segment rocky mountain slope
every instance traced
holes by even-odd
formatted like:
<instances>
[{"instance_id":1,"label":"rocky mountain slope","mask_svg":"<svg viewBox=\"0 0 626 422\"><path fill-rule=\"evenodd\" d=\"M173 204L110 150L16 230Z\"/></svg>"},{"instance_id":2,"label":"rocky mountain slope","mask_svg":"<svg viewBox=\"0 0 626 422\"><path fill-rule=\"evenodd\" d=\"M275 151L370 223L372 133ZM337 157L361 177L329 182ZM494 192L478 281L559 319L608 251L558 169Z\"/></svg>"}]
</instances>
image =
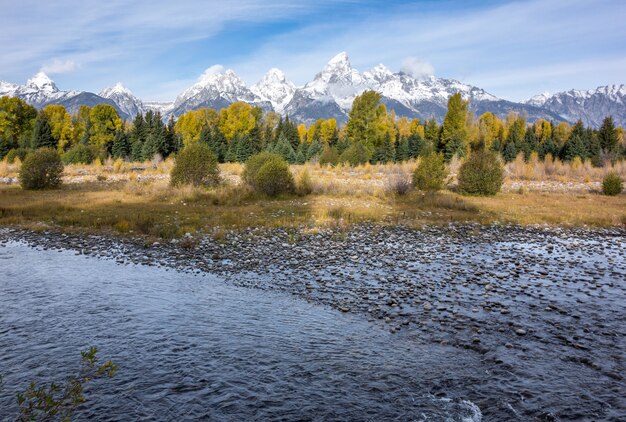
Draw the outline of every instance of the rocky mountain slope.
<instances>
[{"instance_id":1,"label":"rocky mountain slope","mask_svg":"<svg viewBox=\"0 0 626 422\"><path fill-rule=\"evenodd\" d=\"M511 112L523 113L530 122L543 118L548 120L573 122L581 118L586 124L598 127L605 116L612 115L618 125L626 126L626 86L612 85L588 91L573 90L552 95L542 94L521 103L512 102L497 97L480 88L454 80L432 76L417 78L403 72L393 72L382 64L362 73L351 66L347 53L343 52L333 57L311 81L299 87L291 82L280 69L273 68L257 83L248 87L234 71L215 66L209 69L191 86L178 95L172 103L145 103L120 83L103 90L98 94L78 91L60 91L52 80L40 71L23 86L0 81L0 95L18 96L38 108L51 104L63 104L72 112L76 112L81 104L92 106L101 103L113 104L123 118L131 119L137 114L151 110L160 112L164 119L175 118L188 111L203 107L219 109L239 100L288 116L296 121L310 124L319 118L336 118L340 124L346 121L354 98L366 90L375 90L381 93L383 103L398 116L417 117L423 120L433 117L441 122L445 115L449 97L459 91L470 103L471 111L478 115L489 111L502 118Z\"/></svg>"},{"instance_id":2,"label":"rocky mountain slope","mask_svg":"<svg viewBox=\"0 0 626 422\"><path fill-rule=\"evenodd\" d=\"M622 84L620 85L614 85L602 86L595 89L583 91L581 90L573 90L557 93L552 95L548 93L537 95L529 99L525 103L546 109L558 114L562 118L569 121L576 121L580 119L587 125L597 127L601 125L602 121L606 116L611 115L618 126L626 126L626 85Z\"/></svg>"}]
</instances>

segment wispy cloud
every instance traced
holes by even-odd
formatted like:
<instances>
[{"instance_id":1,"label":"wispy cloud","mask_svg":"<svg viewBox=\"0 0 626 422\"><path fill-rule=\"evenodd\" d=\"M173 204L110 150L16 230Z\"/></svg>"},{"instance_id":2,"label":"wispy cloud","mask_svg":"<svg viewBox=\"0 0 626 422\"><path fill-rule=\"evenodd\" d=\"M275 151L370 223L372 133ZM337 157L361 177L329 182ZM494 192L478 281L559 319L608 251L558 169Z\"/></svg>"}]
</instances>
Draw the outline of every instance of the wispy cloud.
<instances>
[{"instance_id":1,"label":"wispy cloud","mask_svg":"<svg viewBox=\"0 0 626 422\"><path fill-rule=\"evenodd\" d=\"M626 56L626 28L623 24L626 2L611 0L517 0L481 3L458 1L400 1L385 4L371 0L322 1L294 0L241 0L236 2L179 0L100 1L90 0L60 0L53 2L23 0L5 4L0 19L0 78L19 83L41 68L56 70L61 87L98 90L106 83L122 80L140 95L152 99L173 99L186 83L193 83L207 67L219 62L234 70L248 83L255 83L270 67L279 67L298 84L307 83L337 51L348 51L354 66L363 71L381 62L395 70L404 70L423 77L436 69L438 75L478 85L501 97L521 99L543 90L555 91L574 87L587 88L619 80L625 72L619 58ZM572 68L578 62L586 65Z\"/></svg>"},{"instance_id":2,"label":"wispy cloud","mask_svg":"<svg viewBox=\"0 0 626 422\"><path fill-rule=\"evenodd\" d=\"M417 79L422 79L428 76L434 75L434 68L430 62L411 56L406 58L402 61L402 65L401 70Z\"/></svg>"}]
</instances>

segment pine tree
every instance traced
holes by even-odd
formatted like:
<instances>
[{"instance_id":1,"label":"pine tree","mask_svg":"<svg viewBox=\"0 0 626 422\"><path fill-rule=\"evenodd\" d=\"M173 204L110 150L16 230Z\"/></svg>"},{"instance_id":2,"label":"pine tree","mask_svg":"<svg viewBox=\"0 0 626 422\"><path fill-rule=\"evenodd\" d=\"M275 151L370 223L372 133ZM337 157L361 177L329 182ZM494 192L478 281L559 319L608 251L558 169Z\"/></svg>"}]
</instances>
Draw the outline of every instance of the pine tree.
<instances>
[{"instance_id":1,"label":"pine tree","mask_svg":"<svg viewBox=\"0 0 626 422\"><path fill-rule=\"evenodd\" d=\"M440 128L437 122L434 117L427 121L426 125L424 128L424 138L434 144L439 141L440 133Z\"/></svg>"},{"instance_id":2,"label":"pine tree","mask_svg":"<svg viewBox=\"0 0 626 422\"><path fill-rule=\"evenodd\" d=\"M416 133L409 136L408 141L409 158L416 158L421 155L425 145L424 139L418 134Z\"/></svg>"},{"instance_id":3,"label":"pine tree","mask_svg":"<svg viewBox=\"0 0 626 422\"><path fill-rule=\"evenodd\" d=\"M280 136L280 137L277 143L273 148L273 152L280 155L287 161L290 163L295 163L296 159L296 155L294 149L289 141L286 137L284 131Z\"/></svg>"},{"instance_id":4,"label":"pine tree","mask_svg":"<svg viewBox=\"0 0 626 422\"><path fill-rule=\"evenodd\" d=\"M460 93L456 93L449 98L448 105L448 109L442 127L439 149L444 152L444 156L448 162L455 154L463 158L466 155L468 146L468 130L467 126L469 102L463 100Z\"/></svg>"},{"instance_id":5,"label":"pine tree","mask_svg":"<svg viewBox=\"0 0 626 422\"><path fill-rule=\"evenodd\" d=\"M31 147L35 149L45 147L53 148L56 149L58 143L53 139L50 123L46 115L41 111L36 118L33 130L31 142Z\"/></svg>"},{"instance_id":6,"label":"pine tree","mask_svg":"<svg viewBox=\"0 0 626 422\"><path fill-rule=\"evenodd\" d=\"M308 147L306 153L306 161L308 161L312 159L321 155L324 149L323 145L318 141L313 141Z\"/></svg>"},{"instance_id":7,"label":"pine tree","mask_svg":"<svg viewBox=\"0 0 626 422\"><path fill-rule=\"evenodd\" d=\"M568 161L572 161L577 155L584 161L588 156L586 137L586 132L583 124L580 119L572 128L571 132L561 151L561 159Z\"/></svg>"},{"instance_id":8,"label":"pine tree","mask_svg":"<svg viewBox=\"0 0 626 422\"><path fill-rule=\"evenodd\" d=\"M250 156L253 155L253 151L249 136L245 134L236 135L237 140L235 150L235 157L237 162L243 162L247 161Z\"/></svg>"},{"instance_id":9,"label":"pine tree","mask_svg":"<svg viewBox=\"0 0 626 422\"><path fill-rule=\"evenodd\" d=\"M618 137L615 128L613 117L609 116L604 119L602 124L598 132L598 138L600 146L602 150L608 153L612 153L617 151L618 143Z\"/></svg>"},{"instance_id":10,"label":"pine tree","mask_svg":"<svg viewBox=\"0 0 626 422\"><path fill-rule=\"evenodd\" d=\"M112 147L112 156L116 158L129 159L131 151L131 146L128 135L121 129L116 131L116 132Z\"/></svg>"},{"instance_id":11,"label":"pine tree","mask_svg":"<svg viewBox=\"0 0 626 422\"><path fill-rule=\"evenodd\" d=\"M505 161L506 162L510 162L514 161L517 155L517 150L516 143L513 141L507 141L503 151L503 157Z\"/></svg>"},{"instance_id":12,"label":"pine tree","mask_svg":"<svg viewBox=\"0 0 626 422\"><path fill-rule=\"evenodd\" d=\"M400 162L407 161L410 157L410 148L409 139L405 137L401 137L397 145L395 161Z\"/></svg>"},{"instance_id":13,"label":"pine tree","mask_svg":"<svg viewBox=\"0 0 626 422\"><path fill-rule=\"evenodd\" d=\"M384 164L394 160L395 152L391 140L389 132L387 132L384 138L382 143L374 150L374 154L372 155L371 162L374 164L379 163Z\"/></svg>"},{"instance_id":14,"label":"pine tree","mask_svg":"<svg viewBox=\"0 0 626 422\"><path fill-rule=\"evenodd\" d=\"M537 139L534 130L530 129L532 130L527 130L525 135L522 149L524 153L524 157L525 161L528 161L532 152L538 150Z\"/></svg>"}]
</instances>

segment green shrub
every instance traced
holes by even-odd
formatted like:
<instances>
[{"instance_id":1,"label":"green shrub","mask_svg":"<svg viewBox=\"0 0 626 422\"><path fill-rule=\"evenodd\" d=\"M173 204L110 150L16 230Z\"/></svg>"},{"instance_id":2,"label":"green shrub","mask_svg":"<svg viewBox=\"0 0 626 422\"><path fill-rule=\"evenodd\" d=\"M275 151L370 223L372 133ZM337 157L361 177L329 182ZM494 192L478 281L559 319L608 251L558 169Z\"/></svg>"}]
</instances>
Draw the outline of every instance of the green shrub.
<instances>
[{"instance_id":1,"label":"green shrub","mask_svg":"<svg viewBox=\"0 0 626 422\"><path fill-rule=\"evenodd\" d=\"M339 155L334 147L325 146L322 153L319 158L319 165L323 166L327 165L335 167L340 161Z\"/></svg>"},{"instance_id":2,"label":"green shrub","mask_svg":"<svg viewBox=\"0 0 626 422\"><path fill-rule=\"evenodd\" d=\"M258 191L272 197L285 193L293 193L295 188L293 177L289 169L289 164L282 158L280 159L270 159L263 164L259 170L256 176L255 186Z\"/></svg>"},{"instance_id":3,"label":"green shrub","mask_svg":"<svg viewBox=\"0 0 626 422\"><path fill-rule=\"evenodd\" d=\"M219 175L219 170L216 156L206 144L197 142L185 147L182 151L177 154L174 166L171 172L171 178L170 182L172 186L190 184L196 186L204 185L207 186L214 186L218 184L220 180Z\"/></svg>"},{"instance_id":4,"label":"green shrub","mask_svg":"<svg viewBox=\"0 0 626 422\"><path fill-rule=\"evenodd\" d=\"M430 152L421 158L419 163L413 174L413 186L422 191L433 192L443 189L446 179L448 176L448 171L445 165L443 154L439 153Z\"/></svg>"},{"instance_id":5,"label":"green shrub","mask_svg":"<svg viewBox=\"0 0 626 422\"><path fill-rule=\"evenodd\" d=\"M615 196L621 193L623 188L623 182L621 178L617 172L613 171L605 176L602 183L602 190L604 195Z\"/></svg>"},{"instance_id":6,"label":"green shrub","mask_svg":"<svg viewBox=\"0 0 626 422\"><path fill-rule=\"evenodd\" d=\"M20 182L23 189L40 189L57 187L61 182L61 176L63 172L63 164L59 154L55 149L47 148L42 148L28 153L22 164L19 175Z\"/></svg>"},{"instance_id":7,"label":"green shrub","mask_svg":"<svg viewBox=\"0 0 626 422\"><path fill-rule=\"evenodd\" d=\"M281 160L282 158L280 155L266 151L257 154L250 157L246 162L242 176L242 180L247 184L253 188L257 190L256 181L258 172L263 165L268 161L276 159Z\"/></svg>"},{"instance_id":8,"label":"green shrub","mask_svg":"<svg viewBox=\"0 0 626 422\"><path fill-rule=\"evenodd\" d=\"M340 158L340 161L346 163L346 162L353 167L367 163L370 159L370 155L361 142L354 142L350 147L343 152Z\"/></svg>"},{"instance_id":9,"label":"green shrub","mask_svg":"<svg viewBox=\"0 0 626 422\"><path fill-rule=\"evenodd\" d=\"M493 152L487 151L478 151L471 154L469 158L460 166L458 177L458 185L460 192L472 195L491 196L499 192L504 180L504 169L502 164L498 157Z\"/></svg>"},{"instance_id":10,"label":"green shrub","mask_svg":"<svg viewBox=\"0 0 626 422\"><path fill-rule=\"evenodd\" d=\"M13 149L9 150L6 156L7 162L8 164L12 164L14 163L16 158L20 158L19 159L22 163L28 153L28 150L24 148L19 148L17 149Z\"/></svg>"},{"instance_id":11,"label":"green shrub","mask_svg":"<svg viewBox=\"0 0 626 422\"><path fill-rule=\"evenodd\" d=\"M96 156L96 152L94 148L90 146L79 143L75 145L63 154L62 159L65 164L91 164L95 160Z\"/></svg>"}]
</instances>

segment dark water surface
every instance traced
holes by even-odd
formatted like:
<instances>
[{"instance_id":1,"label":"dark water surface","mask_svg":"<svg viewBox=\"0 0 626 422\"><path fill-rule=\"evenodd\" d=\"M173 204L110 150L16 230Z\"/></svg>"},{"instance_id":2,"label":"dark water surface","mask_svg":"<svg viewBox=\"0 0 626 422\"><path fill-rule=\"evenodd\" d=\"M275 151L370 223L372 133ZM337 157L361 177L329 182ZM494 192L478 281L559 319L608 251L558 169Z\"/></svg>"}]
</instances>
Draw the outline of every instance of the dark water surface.
<instances>
[{"instance_id":1,"label":"dark water surface","mask_svg":"<svg viewBox=\"0 0 626 422\"><path fill-rule=\"evenodd\" d=\"M572 265L549 268L539 259L536 265L560 276L537 280L521 293L525 280L503 278L494 294L512 312L495 317L477 312L473 323L481 325L475 350L457 344L443 345L432 342L439 329L443 335L445 324L424 319L423 324L392 335L381 323L370 323L365 316L345 313L300 300L286 294L233 286L219 277L195 275L154 267L118 264L111 260L76 255L70 251L39 250L13 241L0 248L0 371L6 383L0 393L0 420L11 420L17 411L15 395L34 380L58 380L79 369L80 351L96 344L100 357L114 360L120 368L114 379L94 382L87 390L88 404L77 413L77 420L372 420L460 421L591 420L626 421L626 385L624 379L626 310L626 287L614 274L624 274L623 240L616 240L606 249L586 245L587 254L567 256ZM444 301L446 291L455 288L453 306L480 304L480 291L449 283L438 288ZM561 273L579 277L587 267L598 270L597 280L559 282ZM516 245L510 256L543 256L539 245ZM529 332L518 337L508 325L512 314ZM488 263L485 257L459 252L455 259ZM493 257L507 251L508 244L494 245ZM543 310L548 299L555 309ZM272 283L267 276L261 283Z\"/></svg>"},{"instance_id":2,"label":"dark water surface","mask_svg":"<svg viewBox=\"0 0 626 422\"><path fill-rule=\"evenodd\" d=\"M481 376L472 355L443 347L423 346L393 335L355 316L344 314L282 295L224 285L219 279L137 266L120 266L111 261L78 256L70 252L43 251L12 243L0 249L1 280L0 285L0 370L6 382L0 394L0 420L11 420L16 413L15 394L34 380L59 380L79 368L80 351L97 344L101 358L109 358L119 364L119 372L113 379L94 382L87 390L88 404L76 414L78 420L175 420L205 418L216 420L434 420L467 421L481 420L480 410L466 397L451 391L441 398L429 393L435 380L452 374L458 380L468 377L467 390L471 392L471 379Z\"/></svg>"}]
</instances>

